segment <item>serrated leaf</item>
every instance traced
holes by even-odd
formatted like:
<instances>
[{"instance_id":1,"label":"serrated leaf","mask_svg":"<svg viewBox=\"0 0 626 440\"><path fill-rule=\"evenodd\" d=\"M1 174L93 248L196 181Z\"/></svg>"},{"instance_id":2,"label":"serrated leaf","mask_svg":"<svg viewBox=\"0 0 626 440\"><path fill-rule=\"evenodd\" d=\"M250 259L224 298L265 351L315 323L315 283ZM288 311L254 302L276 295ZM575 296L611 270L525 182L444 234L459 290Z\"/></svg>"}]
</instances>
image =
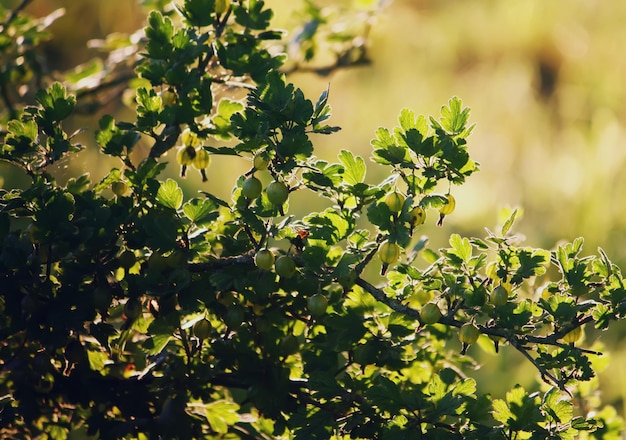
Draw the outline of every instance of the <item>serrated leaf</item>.
<instances>
[{"instance_id":1,"label":"serrated leaf","mask_svg":"<svg viewBox=\"0 0 626 440\"><path fill-rule=\"evenodd\" d=\"M472 255L472 248L468 238L463 238L457 234L452 234L450 238L450 244L454 250L454 254L455 254L465 262L469 261Z\"/></svg>"},{"instance_id":2,"label":"serrated leaf","mask_svg":"<svg viewBox=\"0 0 626 440\"><path fill-rule=\"evenodd\" d=\"M456 97L452 97L449 101L447 106L443 106L441 110L441 116L440 123L442 128L447 132L453 134L460 134L464 130L469 117L470 109L462 106L462 101Z\"/></svg>"},{"instance_id":3,"label":"serrated leaf","mask_svg":"<svg viewBox=\"0 0 626 440\"><path fill-rule=\"evenodd\" d=\"M170 178L165 181L161 183L156 195L156 201L163 206L177 210L181 207L183 199L183 192L176 181Z\"/></svg>"},{"instance_id":4,"label":"serrated leaf","mask_svg":"<svg viewBox=\"0 0 626 440\"><path fill-rule=\"evenodd\" d=\"M310 226L312 236L316 239L320 239L325 241L329 244L334 244L346 237L346 236L351 230L351 225L348 221L335 211L330 209L327 209L322 213L309 217L305 219Z\"/></svg>"},{"instance_id":5,"label":"serrated leaf","mask_svg":"<svg viewBox=\"0 0 626 440\"><path fill-rule=\"evenodd\" d=\"M344 165L345 169L343 176L345 182L350 185L355 185L364 181L366 173L366 166L362 157L353 155L353 153L347 150L341 150L338 156L340 162Z\"/></svg>"},{"instance_id":6,"label":"serrated leaf","mask_svg":"<svg viewBox=\"0 0 626 440\"><path fill-rule=\"evenodd\" d=\"M195 198L190 200L183 205L183 212L187 218L191 221L195 223L200 223L212 212L217 209L217 205L213 201L209 199L203 199Z\"/></svg>"},{"instance_id":7,"label":"serrated leaf","mask_svg":"<svg viewBox=\"0 0 626 440\"><path fill-rule=\"evenodd\" d=\"M544 395L542 405L551 418L558 423L566 424L572 419L573 413L573 407L572 403L560 398L562 393L555 387L553 387Z\"/></svg>"},{"instance_id":8,"label":"serrated leaf","mask_svg":"<svg viewBox=\"0 0 626 440\"><path fill-rule=\"evenodd\" d=\"M389 130L383 127L379 127L376 132L376 138L371 141L372 146L383 149L396 145L395 144L394 140Z\"/></svg>"},{"instance_id":9,"label":"serrated leaf","mask_svg":"<svg viewBox=\"0 0 626 440\"><path fill-rule=\"evenodd\" d=\"M205 411L205 415L212 429L217 432L223 434L227 433L230 427L239 421L240 417L238 413L239 405L233 402L223 400L219 400L206 404L204 407Z\"/></svg>"},{"instance_id":10,"label":"serrated leaf","mask_svg":"<svg viewBox=\"0 0 626 440\"><path fill-rule=\"evenodd\" d=\"M439 375L433 375L427 387L428 393L434 401L439 401L446 393L447 386L442 380Z\"/></svg>"},{"instance_id":11,"label":"serrated leaf","mask_svg":"<svg viewBox=\"0 0 626 440\"><path fill-rule=\"evenodd\" d=\"M215 126L215 131L214 136L222 140L228 140L231 136L231 129L232 125L231 118L236 114L240 113L243 109L243 105L239 102L224 98L219 101L217 109L217 114L213 117L212 121Z\"/></svg>"},{"instance_id":12,"label":"serrated leaf","mask_svg":"<svg viewBox=\"0 0 626 440\"><path fill-rule=\"evenodd\" d=\"M455 384L453 391L455 395L459 395L473 396L476 391L476 381L473 379L465 379L459 384Z\"/></svg>"},{"instance_id":13,"label":"serrated leaf","mask_svg":"<svg viewBox=\"0 0 626 440\"><path fill-rule=\"evenodd\" d=\"M508 424L509 420L513 419L513 414L504 400L500 399L494 399L492 403L493 409L493 417L500 422L504 424Z\"/></svg>"},{"instance_id":14,"label":"serrated leaf","mask_svg":"<svg viewBox=\"0 0 626 440\"><path fill-rule=\"evenodd\" d=\"M18 120L10 120L7 125L8 130L11 136L22 136L32 141L36 139L38 132L38 127L36 122L31 120L23 122Z\"/></svg>"},{"instance_id":15,"label":"serrated leaf","mask_svg":"<svg viewBox=\"0 0 626 440\"><path fill-rule=\"evenodd\" d=\"M423 197L420 201L419 205L424 209L429 208L434 208L438 209L446 204L448 199L446 197L439 195L428 195Z\"/></svg>"}]
</instances>

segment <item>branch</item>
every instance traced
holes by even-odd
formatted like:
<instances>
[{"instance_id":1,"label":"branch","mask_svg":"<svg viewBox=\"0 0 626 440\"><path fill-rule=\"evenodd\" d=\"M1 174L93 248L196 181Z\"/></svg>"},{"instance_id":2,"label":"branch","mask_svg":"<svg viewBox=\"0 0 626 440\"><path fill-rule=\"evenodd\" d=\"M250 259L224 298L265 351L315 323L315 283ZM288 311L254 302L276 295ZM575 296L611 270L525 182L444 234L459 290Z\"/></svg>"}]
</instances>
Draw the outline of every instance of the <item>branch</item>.
<instances>
[{"instance_id":1,"label":"branch","mask_svg":"<svg viewBox=\"0 0 626 440\"><path fill-rule=\"evenodd\" d=\"M564 392L568 393L570 397L572 397L571 393L567 390L565 386L565 382L561 381L551 373L544 367L538 364L534 358L529 354L527 349L516 339L509 339L509 341L513 347L519 351L526 359L528 359L539 372L543 381L549 384L551 383L555 385Z\"/></svg>"},{"instance_id":2,"label":"branch","mask_svg":"<svg viewBox=\"0 0 626 440\"><path fill-rule=\"evenodd\" d=\"M239 255L241 256L229 257L221 258L206 262L198 263L190 263L187 268L193 273L203 272L207 271L226 267L230 267L238 265L254 265L254 259L253 254L249 253L250 254Z\"/></svg>"},{"instance_id":3,"label":"branch","mask_svg":"<svg viewBox=\"0 0 626 440\"><path fill-rule=\"evenodd\" d=\"M356 284L372 295L377 300L383 303L395 311L416 319L422 324L421 318L418 311L403 304L399 301L393 298L388 297L384 292L363 279L359 277L356 280Z\"/></svg>"},{"instance_id":4,"label":"branch","mask_svg":"<svg viewBox=\"0 0 626 440\"><path fill-rule=\"evenodd\" d=\"M17 16L32 0L22 0L22 2L12 10L7 19L4 23L0 24L0 33L3 33L10 24Z\"/></svg>"},{"instance_id":5,"label":"branch","mask_svg":"<svg viewBox=\"0 0 626 440\"><path fill-rule=\"evenodd\" d=\"M136 78L138 76L134 73L128 73L119 76L108 81L101 82L96 86L92 88L87 88L76 91L76 98L79 99L87 96L96 94L104 90L126 83L132 79Z\"/></svg>"},{"instance_id":6,"label":"branch","mask_svg":"<svg viewBox=\"0 0 626 440\"><path fill-rule=\"evenodd\" d=\"M163 129L158 138L151 148L150 153L150 158L157 158L165 153L175 145L181 132L180 126L177 124L173 125L166 125Z\"/></svg>"}]
</instances>

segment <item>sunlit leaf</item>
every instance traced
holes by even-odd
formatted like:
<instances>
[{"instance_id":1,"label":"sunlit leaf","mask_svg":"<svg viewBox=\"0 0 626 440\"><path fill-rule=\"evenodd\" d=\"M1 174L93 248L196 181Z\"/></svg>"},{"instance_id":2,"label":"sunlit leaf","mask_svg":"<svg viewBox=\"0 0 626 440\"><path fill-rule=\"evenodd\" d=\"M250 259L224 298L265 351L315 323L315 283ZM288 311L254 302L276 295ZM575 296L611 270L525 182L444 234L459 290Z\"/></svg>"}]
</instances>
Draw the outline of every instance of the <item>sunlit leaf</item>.
<instances>
[{"instance_id":1,"label":"sunlit leaf","mask_svg":"<svg viewBox=\"0 0 626 440\"><path fill-rule=\"evenodd\" d=\"M213 201L209 199L204 199L194 198L186 202L183 206L183 212L188 219L195 223L201 223L205 219L213 212L217 209L217 205Z\"/></svg>"},{"instance_id":2,"label":"sunlit leaf","mask_svg":"<svg viewBox=\"0 0 626 440\"><path fill-rule=\"evenodd\" d=\"M345 182L350 185L354 185L363 182L366 172L366 168L365 163L362 157L353 155L353 153L347 150L341 150L338 156L339 159L346 169L343 176Z\"/></svg>"},{"instance_id":3,"label":"sunlit leaf","mask_svg":"<svg viewBox=\"0 0 626 440\"><path fill-rule=\"evenodd\" d=\"M167 179L166 181L161 183L156 196L156 201L163 206L177 210L181 207L183 199L183 194L182 190L178 185L176 181L172 179Z\"/></svg>"},{"instance_id":4,"label":"sunlit leaf","mask_svg":"<svg viewBox=\"0 0 626 440\"><path fill-rule=\"evenodd\" d=\"M212 429L217 432L223 434L228 433L229 426L233 425L239 421L240 417L238 413L239 405L233 402L224 400L218 400L204 405L205 415Z\"/></svg>"}]
</instances>

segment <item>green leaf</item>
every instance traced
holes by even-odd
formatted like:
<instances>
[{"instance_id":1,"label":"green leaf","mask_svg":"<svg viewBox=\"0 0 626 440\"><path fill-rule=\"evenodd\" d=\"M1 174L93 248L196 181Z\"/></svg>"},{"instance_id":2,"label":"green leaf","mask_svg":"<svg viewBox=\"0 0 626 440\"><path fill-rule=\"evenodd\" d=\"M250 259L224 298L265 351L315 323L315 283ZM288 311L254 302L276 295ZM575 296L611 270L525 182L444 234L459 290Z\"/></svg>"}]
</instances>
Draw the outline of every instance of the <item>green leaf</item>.
<instances>
[{"instance_id":1,"label":"green leaf","mask_svg":"<svg viewBox=\"0 0 626 440\"><path fill-rule=\"evenodd\" d=\"M401 128L406 132L410 130L417 130L420 134L424 136L427 134L428 130L427 122L425 117L420 115L421 116L416 117L413 111L406 108L402 110L398 119Z\"/></svg>"},{"instance_id":2,"label":"green leaf","mask_svg":"<svg viewBox=\"0 0 626 440\"><path fill-rule=\"evenodd\" d=\"M66 186L67 190L74 195L82 193L88 190L90 185L89 174L87 173L82 175L77 178L72 178L68 179Z\"/></svg>"},{"instance_id":3,"label":"green leaf","mask_svg":"<svg viewBox=\"0 0 626 440\"><path fill-rule=\"evenodd\" d=\"M315 105L313 115L312 117L314 121L318 123L322 122L328 118L330 113L329 114L330 109L327 105L329 92L329 87L323 91Z\"/></svg>"},{"instance_id":4,"label":"green leaf","mask_svg":"<svg viewBox=\"0 0 626 440\"><path fill-rule=\"evenodd\" d=\"M395 222L392 221L392 214L388 206L383 202L379 202L370 204L367 209L367 217L370 222L374 225L378 226L382 230L388 231L393 229L395 226Z\"/></svg>"},{"instance_id":5,"label":"green leaf","mask_svg":"<svg viewBox=\"0 0 626 440\"><path fill-rule=\"evenodd\" d=\"M123 153L125 148L126 148L129 152L140 139L140 134L132 131L121 130L116 124L114 118L109 115L104 115L99 121L100 130L96 130L96 141L102 148L104 153L114 156L119 156Z\"/></svg>"},{"instance_id":6,"label":"green leaf","mask_svg":"<svg viewBox=\"0 0 626 440\"><path fill-rule=\"evenodd\" d=\"M564 399L560 399L561 395L560 391L556 387L552 387L544 396L543 403L543 408L547 413L550 419L558 423L564 424L569 423L573 416L573 407L572 403Z\"/></svg>"},{"instance_id":7,"label":"green leaf","mask_svg":"<svg viewBox=\"0 0 626 440\"><path fill-rule=\"evenodd\" d=\"M515 209L504 223L501 229L501 233L504 237L508 232L514 223L518 211L519 210Z\"/></svg>"},{"instance_id":8,"label":"green leaf","mask_svg":"<svg viewBox=\"0 0 626 440\"><path fill-rule=\"evenodd\" d=\"M174 34L174 29L172 21L169 17L165 17L158 11L152 10L148 17L148 25L145 29L145 33L148 40L146 47L149 57L156 59L165 59L172 53L172 46L171 41Z\"/></svg>"},{"instance_id":9,"label":"green leaf","mask_svg":"<svg viewBox=\"0 0 626 440\"><path fill-rule=\"evenodd\" d=\"M30 120L24 122L17 120L10 120L7 125L8 130L11 136L18 137L24 137L31 141L35 141L37 137L38 131L38 127L35 121Z\"/></svg>"},{"instance_id":10,"label":"green leaf","mask_svg":"<svg viewBox=\"0 0 626 440\"><path fill-rule=\"evenodd\" d=\"M109 359L107 354L104 352L91 350L87 350L87 354L90 367L91 370L101 372L101 374L104 374L104 368L106 363Z\"/></svg>"},{"instance_id":11,"label":"green leaf","mask_svg":"<svg viewBox=\"0 0 626 440\"><path fill-rule=\"evenodd\" d=\"M347 150L341 150L338 157L340 161L344 166L345 170L343 177L345 182L350 185L355 185L364 181L366 173L366 168L365 163L362 157L353 155L353 153Z\"/></svg>"},{"instance_id":12,"label":"green leaf","mask_svg":"<svg viewBox=\"0 0 626 440\"><path fill-rule=\"evenodd\" d=\"M493 417L500 422L506 425L508 424L510 420L514 418L513 414L504 400L500 399L494 399L492 403L493 409Z\"/></svg>"},{"instance_id":13,"label":"green leaf","mask_svg":"<svg viewBox=\"0 0 626 440\"><path fill-rule=\"evenodd\" d=\"M399 148L396 146L395 141L389 130L383 127L379 127L376 132L376 138L371 141L371 145L374 147L373 158L374 161L379 163L388 165L392 164L395 157L401 156L399 152L396 154L391 154L397 152Z\"/></svg>"},{"instance_id":14,"label":"green leaf","mask_svg":"<svg viewBox=\"0 0 626 440\"><path fill-rule=\"evenodd\" d=\"M457 234L452 234L450 238L450 244L453 249L453 253L459 257L463 262L467 262L471 259L472 253L472 247L468 238L462 238Z\"/></svg>"},{"instance_id":15,"label":"green leaf","mask_svg":"<svg viewBox=\"0 0 626 440\"><path fill-rule=\"evenodd\" d=\"M422 255L425 261L431 264L435 262L439 259L440 256L434 251L432 249L426 248L422 253Z\"/></svg>"},{"instance_id":16,"label":"green leaf","mask_svg":"<svg viewBox=\"0 0 626 440\"><path fill-rule=\"evenodd\" d=\"M441 110L441 120L440 118L441 127L447 132L451 134L459 134L463 132L467 123L469 117L470 109L462 106L462 101L456 97L452 97L449 101L447 106L443 106Z\"/></svg>"},{"instance_id":17,"label":"green leaf","mask_svg":"<svg viewBox=\"0 0 626 440\"><path fill-rule=\"evenodd\" d=\"M37 214L37 219L40 226L44 226L50 230L54 230L63 225L72 217L75 206L75 199L72 194L60 191L56 191L45 203L41 210Z\"/></svg>"},{"instance_id":18,"label":"green leaf","mask_svg":"<svg viewBox=\"0 0 626 440\"><path fill-rule=\"evenodd\" d=\"M194 198L186 202L183 206L183 212L187 218L191 221L195 223L201 223L213 212L217 209L217 205L213 201L209 199L204 199Z\"/></svg>"},{"instance_id":19,"label":"green leaf","mask_svg":"<svg viewBox=\"0 0 626 440\"><path fill-rule=\"evenodd\" d=\"M67 96L67 92L65 87L61 83L55 82L49 89L45 90L42 89L37 92L36 97L43 109L42 117L48 122L54 121L59 122L68 117L73 111L75 106L76 100L74 96Z\"/></svg>"},{"instance_id":20,"label":"green leaf","mask_svg":"<svg viewBox=\"0 0 626 440\"><path fill-rule=\"evenodd\" d=\"M73 70L66 73L65 74L64 80L74 84L74 88L77 89L85 87L91 87L99 80L99 76L101 75L104 68L103 62L101 58L94 58L87 62L74 67ZM124 45L128 44L126 41Z\"/></svg>"},{"instance_id":21,"label":"green leaf","mask_svg":"<svg viewBox=\"0 0 626 440\"><path fill-rule=\"evenodd\" d=\"M316 185L323 187L337 187L342 181L345 170L344 166L337 164L329 164L324 161L318 161L315 165L322 172L312 171L303 173L304 180Z\"/></svg>"},{"instance_id":22,"label":"green leaf","mask_svg":"<svg viewBox=\"0 0 626 440\"><path fill-rule=\"evenodd\" d=\"M231 119L233 115L242 111L244 107L241 103L230 99L223 98L219 102L217 108L217 114L213 117L212 121L215 126L215 133L213 133L216 138L223 140L227 140L231 138L231 129L232 131Z\"/></svg>"},{"instance_id":23,"label":"green leaf","mask_svg":"<svg viewBox=\"0 0 626 440\"><path fill-rule=\"evenodd\" d=\"M235 424L239 421L240 417L238 413L239 405L233 402L223 400L219 400L204 405L205 415L212 429L218 433L222 434L226 434L231 426Z\"/></svg>"},{"instance_id":24,"label":"green leaf","mask_svg":"<svg viewBox=\"0 0 626 440\"><path fill-rule=\"evenodd\" d=\"M258 30L264 30L268 28L273 14L272 10L266 9L264 11L264 2L260 0L249 0L246 4L246 6L234 6L233 8L236 22L246 28Z\"/></svg>"},{"instance_id":25,"label":"green leaf","mask_svg":"<svg viewBox=\"0 0 626 440\"><path fill-rule=\"evenodd\" d=\"M291 131L284 133L283 137L276 147L276 151L281 157L286 158L296 157L300 159L306 159L313 153L313 145L306 134L302 131Z\"/></svg>"},{"instance_id":26,"label":"green leaf","mask_svg":"<svg viewBox=\"0 0 626 440\"><path fill-rule=\"evenodd\" d=\"M549 262L550 255L548 251L531 249L520 249L518 252L517 257L519 261L519 266L510 281L515 284L521 283L523 279L538 275L545 273L546 269L545 264Z\"/></svg>"},{"instance_id":27,"label":"green leaf","mask_svg":"<svg viewBox=\"0 0 626 440\"><path fill-rule=\"evenodd\" d=\"M212 25L214 18L215 4L215 0L186 0L184 3L184 7L178 7L179 10L191 26L202 27Z\"/></svg>"},{"instance_id":28,"label":"green leaf","mask_svg":"<svg viewBox=\"0 0 626 440\"><path fill-rule=\"evenodd\" d=\"M156 195L156 201L163 206L177 210L181 207L183 199L183 192L176 181L170 178L163 182L162 182L160 186Z\"/></svg>"},{"instance_id":29,"label":"green leaf","mask_svg":"<svg viewBox=\"0 0 626 440\"><path fill-rule=\"evenodd\" d=\"M455 384L453 390L455 395L459 395L472 396L476 393L476 380L469 378L465 379L460 383Z\"/></svg>"},{"instance_id":30,"label":"green leaf","mask_svg":"<svg viewBox=\"0 0 626 440\"><path fill-rule=\"evenodd\" d=\"M330 208L321 213L305 218L313 238L323 240L330 244L334 244L346 237L346 235L352 231L353 225L338 213Z\"/></svg>"},{"instance_id":31,"label":"green leaf","mask_svg":"<svg viewBox=\"0 0 626 440\"><path fill-rule=\"evenodd\" d=\"M161 109L162 101L161 97L157 95L154 89L147 90L143 87L140 87L137 91L137 96L136 100L139 105L138 111L143 112L157 112Z\"/></svg>"},{"instance_id":32,"label":"green leaf","mask_svg":"<svg viewBox=\"0 0 626 440\"><path fill-rule=\"evenodd\" d=\"M172 338L172 334L156 334L146 339L142 345L142 348L145 349L148 355L154 355L159 353L166 347L168 343Z\"/></svg>"}]
</instances>

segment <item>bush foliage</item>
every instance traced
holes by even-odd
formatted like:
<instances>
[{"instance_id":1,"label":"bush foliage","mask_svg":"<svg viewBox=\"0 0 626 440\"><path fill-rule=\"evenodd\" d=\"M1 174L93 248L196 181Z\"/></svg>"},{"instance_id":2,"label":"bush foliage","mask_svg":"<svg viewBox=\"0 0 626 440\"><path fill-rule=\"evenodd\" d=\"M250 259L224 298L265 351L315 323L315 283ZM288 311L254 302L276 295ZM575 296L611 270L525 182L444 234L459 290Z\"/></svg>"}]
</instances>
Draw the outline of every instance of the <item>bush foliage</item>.
<instances>
[{"instance_id":1,"label":"bush foliage","mask_svg":"<svg viewBox=\"0 0 626 440\"><path fill-rule=\"evenodd\" d=\"M314 157L315 138L339 130L331 124L328 90L312 102L284 74L283 33L270 28L272 13L261 0L186 0L174 8L164 2L143 2L151 8L143 34L109 39L110 63L81 66L61 82L51 82L38 61L37 47L57 13L38 21L23 14L22 5L14 10L0 9L0 88L2 99L0 159L29 178L27 186L0 189L0 430L5 438L68 438L69 434L93 438L465 438L472 439L619 438L621 422L614 409L597 400L596 370L602 346L583 347L582 330L603 331L626 314L626 290L621 272L600 248L595 256L582 255L582 238L548 251L523 245L512 232L517 211L483 239L452 234L447 248L431 249L423 233L454 213L454 190L479 168L469 155L470 110L455 96L434 116L421 116L408 109L400 111L397 127L375 130L371 160L389 169L383 182L366 180L367 159L343 149L332 164ZM483 393L472 374L478 367L476 345L487 351L511 350L537 370L536 390L515 386L501 397ZM79 145L63 125L76 111L99 109L98 94L120 84L133 91L135 120L118 121L108 114L101 117L91 145ZM101 181L92 182L88 174L74 176L60 184L52 166L88 147L119 161ZM210 162L215 155L228 155L249 163L249 171L233 178L232 199L224 200L211 193ZM163 176L167 161L178 163L181 175L198 170L207 181L195 196L186 199L177 179ZM366 54L360 38L324 34L340 42L335 67L364 61ZM310 3L308 29L293 40L307 61L314 55L318 10ZM325 200L326 209L298 216L289 213L289 199L297 193ZM149 152L143 155L137 145L149 145Z\"/></svg>"}]
</instances>

